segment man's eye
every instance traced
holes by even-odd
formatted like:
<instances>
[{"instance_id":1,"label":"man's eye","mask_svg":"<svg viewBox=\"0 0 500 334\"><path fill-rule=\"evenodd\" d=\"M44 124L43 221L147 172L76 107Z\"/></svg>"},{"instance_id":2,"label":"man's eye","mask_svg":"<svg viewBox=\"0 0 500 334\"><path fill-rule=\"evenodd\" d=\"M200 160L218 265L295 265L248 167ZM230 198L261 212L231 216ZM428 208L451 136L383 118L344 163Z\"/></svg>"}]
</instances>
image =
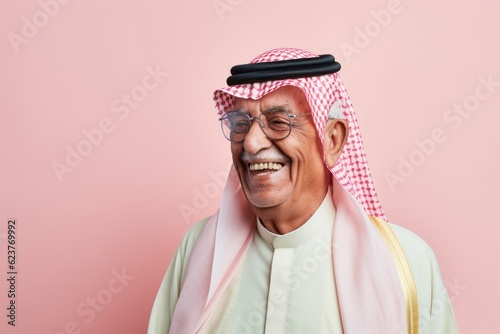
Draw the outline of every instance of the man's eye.
<instances>
[{"instance_id":1,"label":"man's eye","mask_svg":"<svg viewBox=\"0 0 500 334\"><path fill-rule=\"evenodd\" d=\"M273 117L269 119L268 118L268 123L277 124L288 124L288 119L281 117Z\"/></svg>"},{"instance_id":2,"label":"man's eye","mask_svg":"<svg viewBox=\"0 0 500 334\"><path fill-rule=\"evenodd\" d=\"M242 133L247 132L249 127L249 122L247 121L237 121L231 123L231 129L233 132Z\"/></svg>"},{"instance_id":3,"label":"man's eye","mask_svg":"<svg viewBox=\"0 0 500 334\"><path fill-rule=\"evenodd\" d=\"M275 130L287 130L289 126L289 122L288 118L284 117L275 116L275 117L268 118L267 122L269 126Z\"/></svg>"}]
</instances>

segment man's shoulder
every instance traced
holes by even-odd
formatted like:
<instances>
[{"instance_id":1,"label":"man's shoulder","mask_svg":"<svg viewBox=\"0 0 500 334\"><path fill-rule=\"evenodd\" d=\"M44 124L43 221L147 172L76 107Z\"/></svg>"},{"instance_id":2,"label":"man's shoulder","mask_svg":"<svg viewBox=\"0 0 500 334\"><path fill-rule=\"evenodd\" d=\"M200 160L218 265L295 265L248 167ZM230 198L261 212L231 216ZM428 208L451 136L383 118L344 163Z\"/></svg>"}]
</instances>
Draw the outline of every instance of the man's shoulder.
<instances>
[{"instance_id":1,"label":"man's shoulder","mask_svg":"<svg viewBox=\"0 0 500 334\"><path fill-rule=\"evenodd\" d=\"M414 251L422 255L433 255L432 249L420 236L408 229L398 225L391 223L389 225L394 232L397 238L401 245L405 249L411 249L413 253Z\"/></svg>"},{"instance_id":2,"label":"man's shoulder","mask_svg":"<svg viewBox=\"0 0 500 334\"><path fill-rule=\"evenodd\" d=\"M199 221L189 228L185 234L178 249L184 254L190 254L190 253L200 236L203 230L208 222L212 217L208 216Z\"/></svg>"},{"instance_id":3,"label":"man's shoulder","mask_svg":"<svg viewBox=\"0 0 500 334\"><path fill-rule=\"evenodd\" d=\"M209 216L202 219L191 226L188 230L184 236L184 240L194 241L192 240L196 241L198 239L207 223L212 217L213 216Z\"/></svg>"},{"instance_id":4,"label":"man's shoulder","mask_svg":"<svg viewBox=\"0 0 500 334\"><path fill-rule=\"evenodd\" d=\"M405 253L407 259L415 274L426 276L426 274L432 275L434 273L439 271L438 263L435 254L429 245L419 236L415 233L403 227L391 223L390 225Z\"/></svg>"}]
</instances>

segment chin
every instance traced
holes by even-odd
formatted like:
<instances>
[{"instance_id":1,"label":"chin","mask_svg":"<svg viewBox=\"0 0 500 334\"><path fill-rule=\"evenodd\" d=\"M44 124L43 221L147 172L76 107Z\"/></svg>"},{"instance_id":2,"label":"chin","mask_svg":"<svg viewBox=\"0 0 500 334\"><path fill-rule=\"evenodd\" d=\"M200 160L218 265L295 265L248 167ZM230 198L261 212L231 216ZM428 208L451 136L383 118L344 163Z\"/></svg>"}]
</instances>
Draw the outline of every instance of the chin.
<instances>
[{"instance_id":1,"label":"chin","mask_svg":"<svg viewBox=\"0 0 500 334\"><path fill-rule=\"evenodd\" d=\"M257 208L263 209L276 207L286 202L289 196L276 196L276 194L257 194L245 192L245 195L249 203L253 206Z\"/></svg>"}]
</instances>

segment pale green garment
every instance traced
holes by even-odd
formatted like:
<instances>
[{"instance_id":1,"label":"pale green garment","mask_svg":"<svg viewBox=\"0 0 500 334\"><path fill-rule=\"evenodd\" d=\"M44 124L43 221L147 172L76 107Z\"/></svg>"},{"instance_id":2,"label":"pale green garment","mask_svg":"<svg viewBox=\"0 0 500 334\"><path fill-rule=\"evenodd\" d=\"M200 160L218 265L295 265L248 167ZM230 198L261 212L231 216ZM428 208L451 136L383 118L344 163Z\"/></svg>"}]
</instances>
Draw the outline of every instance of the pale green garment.
<instances>
[{"instance_id":1,"label":"pale green garment","mask_svg":"<svg viewBox=\"0 0 500 334\"><path fill-rule=\"evenodd\" d=\"M203 332L207 334L224 333L246 334L251 333L301 333L313 334L318 333L342 333L342 327L335 287L331 251L332 228L336 212L329 192L321 205L312 217L299 229L284 235L276 235L265 229L261 223L257 220L257 231L247 253L244 263L238 271L221 298ZM408 258L414 276L419 298L420 334L440 334L457 333L453 312L443 284L435 257L427 244L414 234L398 226L391 225ZM180 290L188 259L196 241L208 219L205 219L193 227L186 235L176 253L162 282L152 311L148 330L148 334L167 334Z\"/></svg>"}]
</instances>

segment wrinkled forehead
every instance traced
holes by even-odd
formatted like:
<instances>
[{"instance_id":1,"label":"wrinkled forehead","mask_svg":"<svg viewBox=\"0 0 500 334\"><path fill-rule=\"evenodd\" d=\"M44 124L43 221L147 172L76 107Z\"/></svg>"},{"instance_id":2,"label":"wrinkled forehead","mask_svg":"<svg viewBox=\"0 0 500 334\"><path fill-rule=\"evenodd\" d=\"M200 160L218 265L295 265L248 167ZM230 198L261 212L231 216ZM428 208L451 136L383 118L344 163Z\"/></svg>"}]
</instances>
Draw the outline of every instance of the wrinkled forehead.
<instances>
[{"instance_id":1,"label":"wrinkled forehead","mask_svg":"<svg viewBox=\"0 0 500 334\"><path fill-rule=\"evenodd\" d=\"M244 100L255 100L253 101L261 100L278 90L281 91L290 87L294 87L302 92L303 95L307 98L307 93L304 89L305 84L299 81L306 81L303 79L295 79L293 80L289 80L271 81L260 83L259 82L251 84L238 85L222 88L214 92L214 100L216 104L216 108L219 115L231 110L235 108L235 101Z\"/></svg>"},{"instance_id":2,"label":"wrinkled forehead","mask_svg":"<svg viewBox=\"0 0 500 334\"><path fill-rule=\"evenodd\" d=\"M304 93L300 88L293 86L283 86L256 100L252 99L233 97L233 101L231 110L237 109L242 110L251 114L258 114L266 110L278 108L293 114L301 114L310 113L310 107Z\"/></svg>"}]
</instances>

